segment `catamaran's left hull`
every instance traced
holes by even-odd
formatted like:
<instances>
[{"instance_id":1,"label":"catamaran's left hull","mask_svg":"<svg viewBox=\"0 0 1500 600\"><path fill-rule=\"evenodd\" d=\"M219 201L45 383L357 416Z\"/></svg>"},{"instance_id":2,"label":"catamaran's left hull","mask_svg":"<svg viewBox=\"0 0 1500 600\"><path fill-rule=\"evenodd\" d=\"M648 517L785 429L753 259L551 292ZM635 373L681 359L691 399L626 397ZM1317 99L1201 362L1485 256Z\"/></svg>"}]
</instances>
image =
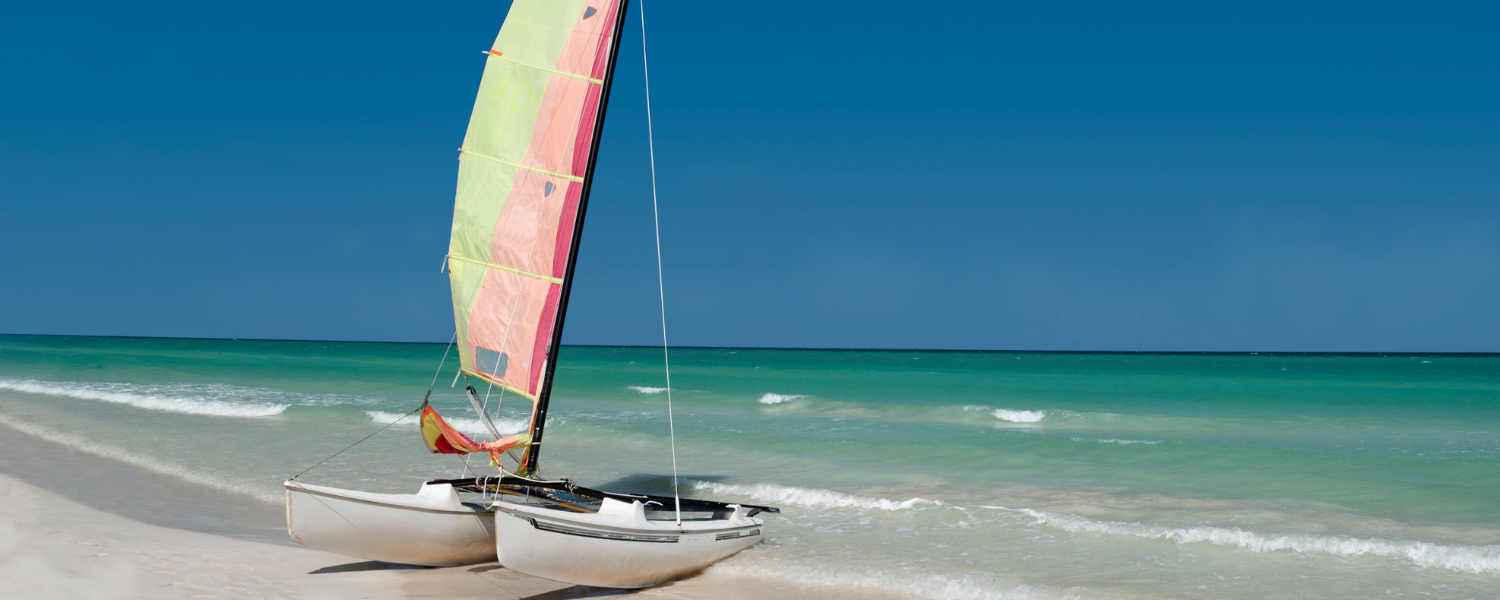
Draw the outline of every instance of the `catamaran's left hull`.
<instances>
[{"instance_id":1,"label":"catamaran's left hull","mask_svg":"<svg viewBox=\"0 0 1500 600\"><path fill-rule=\"evenodd\" d=\"M461 502L450 486L425 485L416 495L381 494L286 482L288 532L293 540L308 547L356 557L392 563L427 566L452 566L492 561L496 559L493 517L487 508Z\"/></svg>"}]
</instances>

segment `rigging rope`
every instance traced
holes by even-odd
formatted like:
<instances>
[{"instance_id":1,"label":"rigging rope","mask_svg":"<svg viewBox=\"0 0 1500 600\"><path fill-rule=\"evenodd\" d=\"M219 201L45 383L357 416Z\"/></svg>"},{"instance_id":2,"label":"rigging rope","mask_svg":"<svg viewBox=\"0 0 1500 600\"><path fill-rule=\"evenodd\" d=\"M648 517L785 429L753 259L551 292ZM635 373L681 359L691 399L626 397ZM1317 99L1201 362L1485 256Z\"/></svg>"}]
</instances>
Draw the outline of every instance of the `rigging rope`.
<instances>
[{"instance_id":1,"label":"rigging rope","mask_svg":"<svg viewBox=\"0 0 1500 600\"><path fill-rule=\"evenodd\" d=\"M456 341L457 330L456 329L445 350L445 352L440 362L440 364L429 387L427 394L424 398L424 405L426 402L426 398L429 397L435 386L436 381L441 372L441 370L446 361L446 358L449 354L453 345Z\"/></svg>"},{"instance_id":2,"label":"rigging rope","mask_svg":"<svg viewBox=\"0 0 1500 600\"><path fill-rule=\"evenodd\" d=\"M417 408L370 434L291 477L288 481L295 480L302 475L361 443L382 432L392 426L403 421L427 406L437 378L440 373L453 344L456 340L456 330L447 347L439 366L421 404Z\"/></svg>"},{"instance_id":3,"label":"rigging rope","mask_svg":"<svg viewBox=\"0 0 1500 600\"><path fill-rule=\"evenodd\" d=\"M681 526L681 516L677 462L675 450L675 427L672 408L672 387L670 377L670 369L663 276L656 175L654 163L654 140L651 117L649 83L649 68L646 45L646 29L644 13L644 0L638 3L638 12L641 22L643 70L645 83L646 109L648 120L648 146L649 150L652 187L653 213L655 232L663 343L664 368L666 379L666 390L673 473L672 483L675 508L676 522Z\"/></svg>"},{"instance_id":4,"label":"rigging rope","mask_svg":"<svg viewBox=\"0 0 1500 600\"><path fill-rule=\"evenodd\" d=\"M289 479L291 481L296 479L307 472L317 467L379 433L415 414L428 404L424 399L424 403L420 406L403 416L341 450L300 472Z\"/></svg>"}]
</instances>

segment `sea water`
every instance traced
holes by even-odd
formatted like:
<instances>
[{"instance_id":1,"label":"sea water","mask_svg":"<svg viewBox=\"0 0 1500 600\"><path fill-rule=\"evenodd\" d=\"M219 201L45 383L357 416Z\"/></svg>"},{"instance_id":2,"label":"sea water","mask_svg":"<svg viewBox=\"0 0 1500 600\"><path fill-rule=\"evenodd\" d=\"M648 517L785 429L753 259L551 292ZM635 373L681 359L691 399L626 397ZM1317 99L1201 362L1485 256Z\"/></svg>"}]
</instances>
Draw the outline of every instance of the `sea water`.
<instances>
[{"instance_id":1,"label":"sea water","mask_svg":"<svg viewBox=\"0 0 1500 600\"><path fill-rule=\"evenodd\" d=\"M679 483L683 495L780 506L767 520L767 541L712 568L728 573L907 592L925 598L1500 598L1500 356L1430 355L1123 354L677 349L670 354ZM435 378L432 403L461 430L486 436L455 380L457 362L444 345L24 336L0 336L0 425L271 506L282 501L280 482L381 428L385 430L303 475L302 482L411 494L426 479L490 472L486 460L427 454L410 417ZM666 387L660 348L563 347L541 460L542 474L609 489L670 494L672 477ZM505 433L524 429L531 402L478 385Z\"/></svg>"}]
</instances>

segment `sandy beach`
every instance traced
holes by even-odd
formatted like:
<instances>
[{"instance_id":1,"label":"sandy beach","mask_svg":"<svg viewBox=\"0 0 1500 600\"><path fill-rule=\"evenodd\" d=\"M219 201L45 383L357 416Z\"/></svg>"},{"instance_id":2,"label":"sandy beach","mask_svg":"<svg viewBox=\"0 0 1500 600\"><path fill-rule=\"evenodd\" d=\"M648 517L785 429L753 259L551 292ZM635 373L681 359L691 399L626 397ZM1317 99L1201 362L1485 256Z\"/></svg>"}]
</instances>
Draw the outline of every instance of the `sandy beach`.
<instances>
[{"instance_id":1,"label":"sandy beach","mask_svg":"<svg viewBox=\"0 0 1500 600\"><path fill-rule=\"evenodd\" d=\"M141 495L155 485L167 485L170 478L84 452L78 452L0 425L0 467L12 474L0 474L0 593L2 598L71 598L116 599L139 598L415 598L558 599L626 595L684 599L911 598L904 595L853 587L797 585L766 578L708 573L645 590L631 591L575 586L516 573L494 563L448 568L414 568L397 566L307 549L270 536L269 506L231 506L214 500L213 491L176 481L177 490L159 488L160 502L148 501ZM69 498L73 495L116 510L104 511ZM21 471L46 484L46 488L13 475ZM159 525L152 522L217 531L222 535ZM100 490L123 489L117 495Z\"/></svg>"},{"instance_id":2,"label":"sandy beach","mask_svg":"<svg viewBox=\"0 0 1500 600\"><path fill-rule=\"evenodd\" d=\"M569 585L512 572L495 563L449 568L404 568L317 551L156 526L97 510L10 476L0 475L0 578L7 582L0 596L19 598L320 598L416 598L557 599L627 595L682 599L835 598L909 598L901 595L849 588L797 586L766 579L707 574L636 592Z\"/></svg>"}]
</instances>

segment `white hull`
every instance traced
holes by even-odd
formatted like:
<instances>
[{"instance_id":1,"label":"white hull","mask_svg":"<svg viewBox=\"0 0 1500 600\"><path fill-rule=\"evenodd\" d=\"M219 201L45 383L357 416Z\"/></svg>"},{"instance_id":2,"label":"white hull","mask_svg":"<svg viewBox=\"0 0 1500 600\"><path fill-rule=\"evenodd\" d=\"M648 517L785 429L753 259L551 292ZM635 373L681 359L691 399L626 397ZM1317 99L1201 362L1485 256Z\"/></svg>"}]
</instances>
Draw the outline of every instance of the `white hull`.
<instances>
[{"instance_id":1,"label":"white hull","mask_svg":"<svg viewBox=\"0 0 1500 600\"><path fill-rule=\"evenodd\" d=\"M371 493L311 485L288 481L286 487L288 533L297 543L316 549L384 562L428 566L450 566L492 561L496 559L495 536L489 509L478 505L462 503L453 487L447 484L424 484L418 494L411 495Z\"/></svg>"},{"instance_id":2,"label":"white hull","mask_svg":"<svg viewBox=\"0 0 1500 600\"><path fill-rule=\"evenodd\" d=\"M644 588L695 572L760 542L763 520L746 516L746 510L738 507L729 518L675 521L647 521L642 504L605 499L598 513L581 513L498 501L493 503L498 560L507 569L558 581L580 585L621 588Z\"/></svg>"}]
</instances>

